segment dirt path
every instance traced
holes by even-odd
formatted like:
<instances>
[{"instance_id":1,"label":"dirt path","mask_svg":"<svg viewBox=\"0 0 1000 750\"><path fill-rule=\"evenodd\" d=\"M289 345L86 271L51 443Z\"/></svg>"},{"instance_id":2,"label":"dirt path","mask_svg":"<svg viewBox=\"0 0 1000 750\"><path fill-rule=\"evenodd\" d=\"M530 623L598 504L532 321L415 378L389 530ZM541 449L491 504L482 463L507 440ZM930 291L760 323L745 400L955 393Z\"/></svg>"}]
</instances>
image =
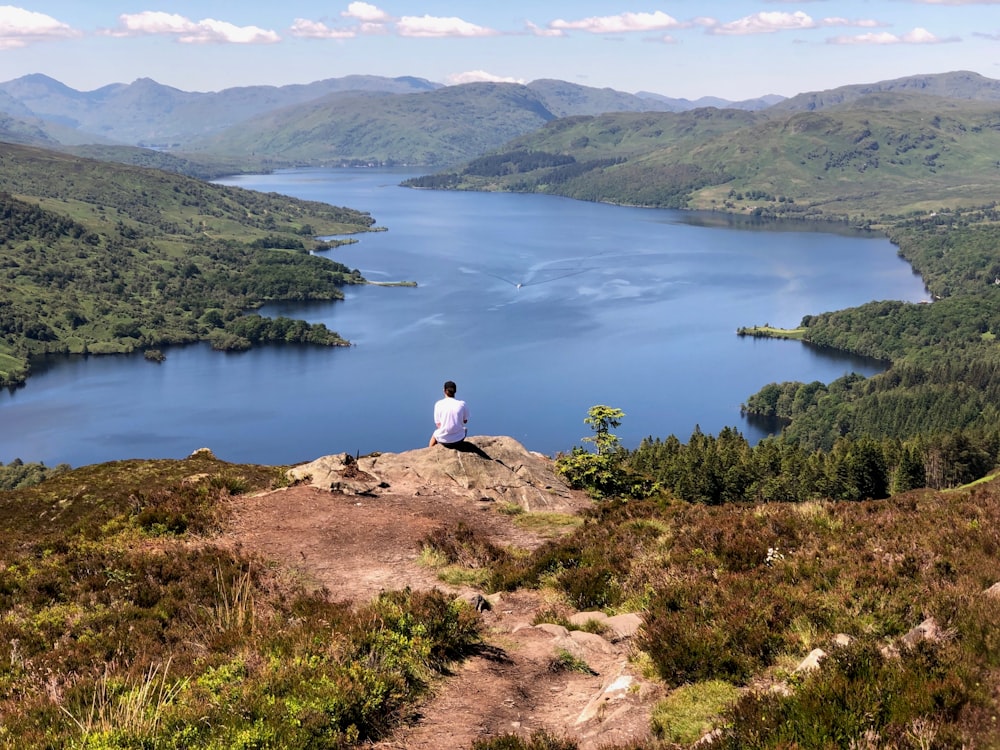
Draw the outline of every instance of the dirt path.
<instances>
[{"instance_id":1,"label":"dirt path","mask_svg":"<svg viewBox=\"0 0 1000 750\"><path fill-rule=\"evenodd\" d=\"M482 613L486 643L480 654L456 666L454 674L438 683L414 722L376 748L469 748L476 739L512 732L528 735L539 729L578 740L580 750L589 750L648 736L650 706L657 695L657 688L638 677L629 661L630 638L565 631L557 626L532 626L536 613L549 607L538 592L521 592L499 596L492 609ZM452 527L460 522L494 543L532 549L544 540L497 511L494 503L470 499L467 493L440 488L393 486L393 493L370 497L343 495L303 485L242 499L223 538L229 543L278 562L329 592L337 600L366 601L384 590L408 587L419 589L438 588L467 598L481 592L445 585L419 561L421 540L434 529ZM591 674L556 668L556 656L570 654L587 665ZM579 508L590 502L582 495L575 498Z\"/></svg>"}]
</instances>

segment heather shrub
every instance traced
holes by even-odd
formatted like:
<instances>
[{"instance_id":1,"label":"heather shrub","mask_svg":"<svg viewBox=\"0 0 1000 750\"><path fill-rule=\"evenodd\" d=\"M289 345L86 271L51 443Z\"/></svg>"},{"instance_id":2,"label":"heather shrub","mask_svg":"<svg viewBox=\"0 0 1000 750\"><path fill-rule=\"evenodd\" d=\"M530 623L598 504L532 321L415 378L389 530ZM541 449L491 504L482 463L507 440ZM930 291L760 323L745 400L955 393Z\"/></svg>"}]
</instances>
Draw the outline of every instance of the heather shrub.
<instances>
[{"instance_id":1,"label":"heather shrub","mask_svg":"<svg viewBox=\"0 0 1000 750\"><path fill-rule=\"evenodd\" d=\"M432 549L442 555L447 563L473 568L487 567L506 560L508 556L507 552L490 541L484 534L473 529L462 521L452 527L438 527L421 539L421 546Z\"/></svg>"},{"instance_id":2,"label":"heather shrub","mask_svg":"<svg viewBox=\"0 0 1000 750\"><path fill-rule=\"evenodd\" d=\"M768 577L736 577L730 574L720 574L718 584L708 580L684 580L662 586L653 597L639 644L650 657L661 677L672 685L711 680L720 680L736 684L746 684L753 675L769 667L790 642L787 630L796 613L785 589L775 589Z\"/></svg>"},{"instance_id":3,"label":"heather shrub","mask_svg":"<svg viewBox=\"0 0 1000 750\"><path fill-rule=\"evenodd\" d=\"M965 746L954 726L968 704L977 701L960 654L950 645L923 642L913 649L904 649L899 657L886 657L873 641L859 641L830 653L824 664L788 695L773 693L746 693L727 714L728 726L718 746L723 748L852 747L856 746L961 748Z\"/></svg>"},{"instance_id":4,"label":"heather shrub","mask_svg":"<svg viewBox=\"0 0 1000 750\"><path fill-rule=\"evenodd\" d=\"M568 602L578 609L613 607L623 601L629 592L623 582L627 580L638 548L656 539L662 533L657 526L646 522L656 510L652 502L633 502L615 501L600 504L590 510L583 523L566 536L547 542L525 558L510 558L494 568L490 585L495 590L512 590L520 586L537 587L544 581L550 582L567 597Z\"/></svg>"},{"instance_id":5,"label":"heather shrub","mask_svg":"<svg viewBox=\"0 0 1000 750\"><path fill-rule=\"evenodd\" d=\"M578 750L577 742L564 738L560 738L544 730L535 731L530 737L525 738L515 734L507 734L487 739L478 740L473 743L472 750Z\"/></svg>"},{"instance_id":6,"label":"heather shrub","mask_svg":"<svg viewBox=\"0 0 1000 750\"><path fill-rule=\"evenodd\" d=\"M23 747L142 748L218 747L347 748L382 737L410 712L433 678L479 644L479 617L471 607L440 592L388 591L366 606L354 607L331 601L323 591L311 591L244 554L215 546L203 536L193 544L189 534L212 531L241 492L271 487L281 472L267 467L231 466L202 453L183 461L120 462L71 471L24 490L0 494L0 610L0 662L11 666L0 673L0 744L14 738Z\"/></svg>"}]
</instances>

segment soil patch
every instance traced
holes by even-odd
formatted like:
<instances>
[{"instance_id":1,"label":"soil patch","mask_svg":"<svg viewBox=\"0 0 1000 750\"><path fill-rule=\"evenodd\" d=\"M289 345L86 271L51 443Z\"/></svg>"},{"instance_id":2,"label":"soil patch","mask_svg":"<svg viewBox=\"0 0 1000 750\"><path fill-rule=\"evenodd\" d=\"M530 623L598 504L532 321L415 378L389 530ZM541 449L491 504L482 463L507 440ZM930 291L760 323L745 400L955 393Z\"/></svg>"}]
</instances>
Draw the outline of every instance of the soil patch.
<instances>
[{"instance_id":1,"label":"soil patch","mask_svg":"<svg viewBox=\"0 0 1000 750\"><path fill-rule=\"evenodd\" d=\"M438 682L412 722L376 748L469 748L474 740L515 731L526 736L539 729L575 739L583 750L649 737L649 711L661 689L639 676L630 661L631 638L611 633L602 637L549 625L532 625L538 613L552 607L539 592L527 591L488 597L493 606L482 613L485 641L479 653L454 667L454 674ZM532 550L547 538L518 523L516 517L499 512L499 501L469 489L461 476L431 482L410 472L407 477L395 476L375 495L345 494L303 484L239 500L221 541L278 563L314 586L325 588L336 601L366 602L383 590L436 588L470 599L485 592L441 582L432 569L420 563L421 541L434 530L452 528L461 523L494 544ZM560 488L560 511L577 513L591 502L582 494Z\"/></svg>"}]
</instances>

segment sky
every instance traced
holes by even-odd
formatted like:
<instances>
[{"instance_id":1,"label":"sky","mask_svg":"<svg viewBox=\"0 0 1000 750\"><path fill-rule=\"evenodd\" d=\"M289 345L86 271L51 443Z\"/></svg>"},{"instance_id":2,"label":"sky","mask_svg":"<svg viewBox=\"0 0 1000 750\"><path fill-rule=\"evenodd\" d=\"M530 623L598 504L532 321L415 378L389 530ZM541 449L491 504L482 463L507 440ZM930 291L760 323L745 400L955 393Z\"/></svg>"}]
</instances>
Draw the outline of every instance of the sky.
<instances>
[{"instance_id":1,"label":"sky","mask_svg":"<svg viewBox=\"0 0 1000 750\"><path fill-rule=\"evenodd\" d=\"M380 0L372 2L325 0L43 0L0 6L0 82L39 72L83 92L144 77L187 91L215 91L236 86L297 84L355 74L421 77L444 85L486 80L526 83L539 79L557 79L582 85L692 99L708 95L736 101L775 93L783 96L912 75L967 70L1000 80L1000 0L678 0L674 2L589 0Z\"/></svg>"}]
</instances>

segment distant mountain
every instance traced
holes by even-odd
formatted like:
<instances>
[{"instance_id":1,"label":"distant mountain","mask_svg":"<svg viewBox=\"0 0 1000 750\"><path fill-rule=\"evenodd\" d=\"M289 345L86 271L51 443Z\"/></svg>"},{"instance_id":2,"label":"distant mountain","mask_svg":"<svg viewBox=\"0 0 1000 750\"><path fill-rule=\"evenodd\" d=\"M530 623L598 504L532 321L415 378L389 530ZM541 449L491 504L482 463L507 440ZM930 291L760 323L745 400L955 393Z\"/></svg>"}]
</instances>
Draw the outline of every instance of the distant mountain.
<instances>
[{"instance_id":1,"label":"distant mountain","mask_svg":"<svg viewBox=\"0 0 1000 750\"><path fill-rule=\"evenodd\" d=\"M414 94L339 93L302 105L271 112L207 139L191 144L191 153L208 153L230 157L264 157L301 163L373 163L443 165L458 163L497 147L517 136L535 130L556 117L539 94L527 86L503 83L471 83Z\"/></svg>"},{"instance_id":2,"label":"distant mountain","mask_svg":"<svg viewBox=\"0 0 1000 750\"><path fill-rule=\"evenodd\" d=\"M429 92L391 96L340 94L262 115L232 129L190 145L194 152L220 154L229 158L255 156L304 163L389 163L440 166L460 163L503 145L506 141L531 132L558 118L597 115L612 112L670 112L673 104L605 88L600 89L543 78L525 85L506 83L476 83L440 88Z\"/></svg>"},{"instance_id":3,"label":"distant mountain","mask_svg":"<svg viewBox=\"0 0 1000 750\"><path fill-rule=\"evenodd\" d=\"M47 134L44 128L36 124L0 113L0 141L11 143L40 146L52 148L59 145L58 141Z\"/></svg>"},{"instance_id":4,"label":"distant mountain","mask_svg":"<svg viewBox=\"0 0 1000 750\"><path fill-rule=\"evenodd\" d=\"M984 101L1000 101L1000 80L990 79L976 73L967 71L958 71L941 74L918 75L866 84L848 85L825 91L805 93L789 98L775 105L774 109L780 111L812 111L846 105L864 97L880 93L901 93L953 99Z\"/></svg>"},{"instance_id":5,"label":"distant mountain","mask_svg":"<svg viewBox=\"0 0 1000 750\"><path fill-rule=\"evenodd\" d=\"M785 97L778 95L768 95L761 97L747 100L733 101L707 96L692 101L684 98L672 98L651 92L641 91L634 95L641 99L664 104L663 110L677 112L706 107L727 108L755 111L767 108L783 101Z\"/></svg>"},{"instance_id":6,"label":"distant mountain","mask_svg":"<svg viewBox=\"0 0 1000 750\"><path fill-rule=\"evenodd\" d=\"M100 139L124 144L161 146L174 145L221 130L264 112L305 102L336 92L351 91L370 91L392 93L407 93L433 90L441 85L413 77L387 78L372 76L351 76L325 80L303 85L238 87L210 93L188 92L160 84L148 78L139 79L130 84L112 84L90 92L79 92L45 75L33 74L0 84L0 111L20 117L29 115L68 126Z\"/></svg>"},{"instance_id":7,"label":"distant mountain","mask_svg":"<svg viewBox=\"0 0 1000 750\"><path fill-rule=\"evenodd\" d=\"M608 88L594 88L551 79L540 79L527 84L527 88L536 93L545 103L547 109L558 117L582 115L596 115L612 112L664 111L672 111L668 99L664 97L660 100L642 97Z\"/></svg>"},{"instance_id":8,"label":"distant mountain","mask_svg":"<svg viewBox=\"0 0 1000 750\"><path fill-rule=\"evenodd\" d=\"M961 71L849 86L782 99L775 95L734 102L707 96L697 100L674 99L647 92L633 94L542 78L528 84L480 83L444 86L414 77L347 76L304 85L239 87L211 93L184 92L146 78L82 93L43 75L26 76L0 85L0 112L10 116L0 135L19 142L73 144L92 143L146 146L182 156L181 160L165 160L119 149L96 149L90 155L142 164L158 163L204 176L218 169L247 170L306 164L409 164L436 168L464 163L562 118L591 117L615 113L681 113L708 110L761 113L776 118L793 112L851 108L927 111L964 109L965 103L1000 101L1000 81Z\"/></svg>"},{"instance_id":9,"label":"distant mountain","mask_svg":"<svg viewBox=\"0 0 1000 750\"><path fill-rule=\"evenodd\" d=\"M276 121L284 123L297 115L277 112L302 105L306 117L313 116L316 101L339 94L340 99L328 99L328 106L349 94L354 101L372 94L429 94L445 88L440 84L409 76L393 78L358 75L323 80L305 85L236 87L216 92L187 92L142 77L128 84L114 83L89 92L81 92L43 74L32 74L0 84L0 111L18 119L37 119L79 132L67 142L76 144L94 142L178 149L251 120L275 114ZM633 111L682 111L705 105L756 110L767 105L763 99L734 104L718 98L692 102L652 94L634 95L607 88L595 88L549 79L540 79L525 86L540 100L547 111L545 118ZM366 159L385 149L357 150L349 145L346 156ZM391 154L390 159L414 162L413 150ZM421 150L449 153L455 149L429 144ZM270 152L275 149L266 146L250 150ZM307 150L304 145L296 150L300 159ZM419 116L422 105L410 99ZM518 135L522 131L503 129L504 133ZM517 84L487 84L513 87ZM466 147L457 148L465 157Z\"/></svg>"}]
</instances>

